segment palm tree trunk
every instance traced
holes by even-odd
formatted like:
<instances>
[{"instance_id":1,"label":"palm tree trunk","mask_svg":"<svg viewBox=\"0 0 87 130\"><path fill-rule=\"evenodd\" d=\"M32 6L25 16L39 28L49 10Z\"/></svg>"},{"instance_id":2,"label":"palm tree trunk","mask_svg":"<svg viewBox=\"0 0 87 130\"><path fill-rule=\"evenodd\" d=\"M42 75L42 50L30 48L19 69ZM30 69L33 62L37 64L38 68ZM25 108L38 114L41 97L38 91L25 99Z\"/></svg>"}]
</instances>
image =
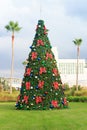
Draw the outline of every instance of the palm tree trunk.
<instances>
[{"instance_id":1,"label":"palm tree trunk","mask_svg":"<svg viewBox=\"0 0 87 130\"><path fill-rule=\"evenodd\" d=\"M76 76L76 89L78 92L78 75L79 63L79 46L77 46L77 63Z\"/></svg>"},{"instance_id":2,"label":"palm tree trunk","mask_svg":"<svg viewBox=\"0 0 87 130\"><path fill-rule=\"evenodd\" d=\"M14 32L12 35L12 55L11 68L11 74L10 87L10 95L12 92L12 81L13 77L14 65Z\"/></svg>"}]
</instances>

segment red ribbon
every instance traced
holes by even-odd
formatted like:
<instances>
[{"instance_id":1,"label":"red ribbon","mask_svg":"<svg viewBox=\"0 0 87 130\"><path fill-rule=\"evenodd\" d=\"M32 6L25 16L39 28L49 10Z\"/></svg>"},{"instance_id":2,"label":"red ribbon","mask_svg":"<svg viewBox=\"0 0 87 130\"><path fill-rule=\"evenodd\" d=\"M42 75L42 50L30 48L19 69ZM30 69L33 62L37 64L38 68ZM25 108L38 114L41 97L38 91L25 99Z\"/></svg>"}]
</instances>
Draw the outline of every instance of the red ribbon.
<instances>
[{"instance_id":1,"label":"red ribbon","mask_svg":"<svg viewBox=\"0 0 87 130\"><path fill-rule=\"evenodd\" d=\"M30 82L26 82L26 90L30 90Z\"/></svg>"},{"instance_id":2,"label":"red ribbon","mask_svg":"<svg viewBox=\"0 0 87 130\"><path fill-rule=\"evenodd\" d=\"M41 90L42 89L44 85L44 81L39 81L38 86Z\"/></svg>"},{"instance_id":3,"label":"red ribbon","mask_svg":"<svg viewBox=\"0 0 87 130\"><path fill-rule=\"evenodd\" d=\"M47 34L47 30L45 26L44 27L44 34Z\"/></svg>"},{"instance_id":4,"label":"red ribbon","mask_svg":"<svg viewBox=\"0 0 87 130\"><path fill-rule=\"evenodd\" d=\"M37 52L32 52L31 57L32 61L33 60L37 58Z\"/></svg>"},{"instance_id":5,"label":"red ribbon","mask_svg":"<svg viewBox=\"0 0 87 130\"><path fill-rule=\"evenodd\" d=\"M17 98L17 103L20 99L20 94Z\"/></svg>"},{"instance_id":6,"label":"red ribbon","mask_svg":"<svg viewBox=\"0 0 87 130\"><path fill-rule=\"evenodd\" d=\"M58 89L59 87L59 86L58 82L53 82L53 85L54 89Z\"/></svg>"},{"instance_id":7,"label":"red ribbon","mask_svg":"<svg viewBox=\"0 0 87 130\"><path fill-rule=\"evenodd\" d=\"M25 95L24 98L25 103L28 103L28 96Z\"/></svg>"},{"instance_id":8,"label":"red ribbon","mask_svg":"<svg viewBox=\"0 0 87 130\"><path fill-rule=\"evenodd\" d=\"M55 75L56 77L58 74L58 70L55 68L54 67L52 71Z\"/></svg>"},{"instance_id":9,"label":"red ribbon","mask_svg":"<svg viewBox=\"0 0 87 130\"><path fill-rule=\"evenodd\" d=\"M31 68L27 68L26 71L26 73L25 74L29 76L31 72Z\"/></svg>"},{"instance_id":10,"label":"red ribbon","mask_svg":"<svg viewBox=\"0 0 87 130\"><path fill-rule=\"evenodd\" d=\"M44 25L44 30L47 30L45 26Z\"/></svg>"},{"instance_id":11,"label":"red ribbon","mask_svg":"<svg viewBox=\"0 0 87 130\"><path fill-rule=\"evenodd\" d=\"M41 103L42 102L42 98L39 96L37 96L36 99L36 104Z\"/></svg>"},{"instance_id":12,"label":"red ribbon","mask_svg":"<svg viewBox=\"0 0 87 130\"><path fill-rule=\"evenodd\" d=\"M52 103L53 107L56 107L54 108L58 107L58 101L56 100L52 100L51 105Z\"/></svg>"},{"instance_id":13,"label":"red ribbon","mask_svg":"<svg viewBox=\"0 0 87 130\"><path fill-rule=\"evenodd\" d=\"M64 105L68 105L66 97L62 100L64 101Z\"/></svg>"},{"instance_id":14,"label":"red ribbon","mask_svg":"<svg viewBox=\"0 0 87 130\"><path fill-rule=\"evenodd\" d=\"M52 59L53 58L52 54L47 52L46 55L46 61L48 58Z\"/></svg>"},{"instance_id":15,"label":"red ribbon","mask_svg":"<svg viewBox=\"0 0 87 130\"><path fill-rule=\"evenodd\" d=\"M36 31L38 28L38 24L36 27Z\"/></svg>"},{"instance_id":16,"label":"red ribbon","mask_svg":"<svg viewBox=\"0 0 87 130\"><path fill-rule=\"evenodd\" d=\"M46 68L44 67L40 67L40 71L39 72L40 74L45 73L46 73Z\"/></svg>"},{"instance_id":17,"label":"red ribbon","mask_svg":"<svg viewBox=\"0 0 87 130\"><path fill-rule=\"evenodd\" d=\"M42 40L37 40L37 46L38 46L42 45L43 47L44 43Z\"/></svg>"}]
</instances>

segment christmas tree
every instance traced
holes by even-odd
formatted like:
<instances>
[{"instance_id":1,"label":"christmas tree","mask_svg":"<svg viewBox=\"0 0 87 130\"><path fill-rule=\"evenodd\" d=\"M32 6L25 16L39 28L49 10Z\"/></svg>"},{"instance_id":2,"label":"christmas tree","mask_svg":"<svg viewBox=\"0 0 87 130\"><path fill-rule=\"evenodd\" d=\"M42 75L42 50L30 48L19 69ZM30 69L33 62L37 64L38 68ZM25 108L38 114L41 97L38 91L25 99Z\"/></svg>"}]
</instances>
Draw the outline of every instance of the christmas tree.
<instances>
[{"instance_id":1,"label":"christmas tree","mask_svg":"<svg viewBox=\"0 0 87 130\"><path fill-rule=\"evenodd\" d=\"M47 35L48 33L48 31L44 24L44 22L43 20L39 20L36 28L36 32L32 45L30 46L31 50L31 51L29 54L27 61L27 63L24 75L21 86L20 94L17 99L16 108L19 109L37 110L54 109L66 108L68 105L66 98L64 94L64 87L61 81L61 78L57 67L57 63L55 59L55 57L51 49L52 49L50 42Z\"/></svg>"}]
</instances>

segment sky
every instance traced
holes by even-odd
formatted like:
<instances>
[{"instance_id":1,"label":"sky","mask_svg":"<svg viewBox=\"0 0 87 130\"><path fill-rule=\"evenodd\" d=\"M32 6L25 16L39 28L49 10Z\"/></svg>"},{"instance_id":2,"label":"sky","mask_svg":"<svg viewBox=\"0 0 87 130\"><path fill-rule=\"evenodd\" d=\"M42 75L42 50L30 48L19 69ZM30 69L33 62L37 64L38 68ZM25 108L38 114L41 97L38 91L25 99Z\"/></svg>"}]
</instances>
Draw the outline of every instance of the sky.
<instances>
[{"instance_id":1,"label":"sky","mask_svg":"<svg viewBox=\"0 0 87 130\"><path fill-rule=\"evenodd\" d=\"M11 61L11 33L6 31L5 27L11 20L15 22L17 21L18 22L20 27L22 27L21 31L17 33L15 33L15 40L14 49L15 53L14 62L14 75L17 76L21 77L23 75L24 71L24 67L21 63L26 60L28 57L30 51L30 47L32 44L35 34L35 29L39 19L45 20L44 21L46 26L48 30L49 28L48 37L52 46L53 47L57 47L58 53L58 57L64 59L71 59L76 58L76 47L72 41L76 38L81 38L82 40L82 44L80 47L80 58L82 59L86 59L87 57L87 52L86 54L87 46L86 48L87 38L87 1L85 0L43 0L45 1L39 0L0 0L0 76L8 76L10 75Z\"/></svg>"}]
</instances>

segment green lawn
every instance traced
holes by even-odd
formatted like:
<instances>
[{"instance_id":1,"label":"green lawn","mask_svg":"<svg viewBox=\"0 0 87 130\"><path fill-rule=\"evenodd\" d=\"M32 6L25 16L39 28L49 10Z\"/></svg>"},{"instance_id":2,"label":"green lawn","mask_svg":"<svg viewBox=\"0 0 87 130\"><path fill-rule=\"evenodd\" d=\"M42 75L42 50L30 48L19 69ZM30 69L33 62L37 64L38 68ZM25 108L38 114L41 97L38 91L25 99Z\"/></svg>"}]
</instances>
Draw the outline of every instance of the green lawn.
<instances>
[{"instance_id":1,"label":"green lawn","mask_svg":"<svg viewBox=\"0 0 87 130\"><path fill-rule=\"evenodd\" d=\"M10 103L11 102L7 103L0 103L0 130L87 130L87 103L69 103L69 107L68 109L56 110L38 111L20 110L15 110L15 106L14 108L15 103Z\"/></svg>"}]
</instances>

